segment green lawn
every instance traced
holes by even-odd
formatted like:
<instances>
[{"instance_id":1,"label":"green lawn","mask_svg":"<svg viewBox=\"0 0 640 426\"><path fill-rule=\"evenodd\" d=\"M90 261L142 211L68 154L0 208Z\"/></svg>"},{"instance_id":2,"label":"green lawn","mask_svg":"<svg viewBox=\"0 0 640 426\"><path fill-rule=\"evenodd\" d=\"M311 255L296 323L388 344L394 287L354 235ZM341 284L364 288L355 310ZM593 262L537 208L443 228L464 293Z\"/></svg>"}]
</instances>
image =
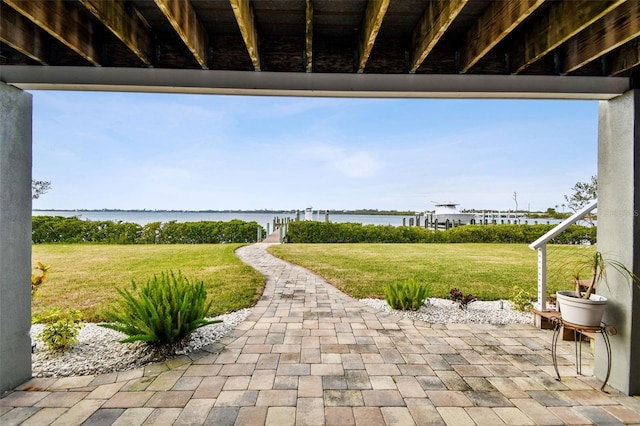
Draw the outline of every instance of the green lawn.
<instances>
[{"instance_id":1,"label":"green lawn","mask_svg":"<svg viewBox=\"0 0 640 426\"><path fill-rule=\"evenodd\" d=\"M451 288L457 287L465 293L472 293L484 301L511 297L515 285L527 289L535 296L537 289L537 254L525 245L515 244L287 244L271 246L270 251L281 258L303 266L321 275L338 288L354 297L382 297L384 287L389 283L415 278L430 285L432 297L447 297ZM237 259L234 254L237 244L210 245L33 245L33 261L52 265L49 278L33 301L33 313L39 314L52 307L80 309L85 321L97 321L102 319L101 312L118 297L116 288L130 287L132 280L142 283L154 275L170 269L179 270L188 277L205 281L210 297L214 298L214 309L210 314L214 315L252 306L260 295L264 286L264 278L257 272ZM557 268L588 249L571 246L549 246L549 292L570 288L571 268Z\"/></svg>"},{"instance_id":2,"label":"green lawn","mask_svg":"<svg viewBox=\"0 0 640 426\"><path fill-rule=\"evenodd\" d=\"M270 247L271 254L309 269L324 277L337 288L357 298L373 297L382 298L386 284L413 278L430 285L432 297L448 297L450 289L457 287L465 294L472 293L482 300L492 300L512 297L514 285L528 290L533 295L537 294L537 253L522 244L289 244ZM570 288L571 272L570 268L558 271L557 264L568 262L584 249L576 246L548 246L549 259L556 259L551 264L548 287L549 293L562 289Z\"/></svg>"},{"instance_id":3,"label":"green lawn","mask_svg":"<svg viewBox=\"0 0 640 426\"><path fill-rule=\"evenodd\" d=\"M85 321L102 320L101 312L118 297L116 288L130 287L132 279L142 284L154 275L168 270L181 271L186 277L204 281L209 295L214 299L213 310L210 314L215 315L252 306L262 293L264 282L262 275L240 261L234 254L234 250L241 245L235 244L211 245L89 245L85 244L63 245L33 245L33 264L39 261L51 265L48 281L43 285L33 301L33 313L38 314L52 307L80 309Z\"/></svg>"}]
</instances>

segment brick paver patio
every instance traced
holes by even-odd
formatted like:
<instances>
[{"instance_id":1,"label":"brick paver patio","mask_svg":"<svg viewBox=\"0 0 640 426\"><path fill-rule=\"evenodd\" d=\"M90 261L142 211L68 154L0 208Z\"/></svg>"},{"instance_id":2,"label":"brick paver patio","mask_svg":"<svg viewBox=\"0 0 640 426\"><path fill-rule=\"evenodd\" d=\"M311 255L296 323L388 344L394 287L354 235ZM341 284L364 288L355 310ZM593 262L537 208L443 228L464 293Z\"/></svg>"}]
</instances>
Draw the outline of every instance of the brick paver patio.
<instances>
[{"instance_id":1,"label":"brick paver patio","mask_svg":"<svg viewBox=\"0 0 640 426\"><path fill-rule=\"evenodd\" d=\"M614 424L640 424L640 400L611 390L609 394L598 391L600 382L590 375L592 362L585 347L582 376L575 375L573 343L563 341L559 346L562 382L555 381L550 354L551 332L524 325L430 324L382 314L341 293L319 277L302 268L284 262L266 253L269 244L260 243L238 249L238 256L268 277L265 292L250 316L221 342L190 354L139 369L97 376L32 379L0 399L0 425L52 425L202 425L385 425Z\"/></svg>"}]
</instances>

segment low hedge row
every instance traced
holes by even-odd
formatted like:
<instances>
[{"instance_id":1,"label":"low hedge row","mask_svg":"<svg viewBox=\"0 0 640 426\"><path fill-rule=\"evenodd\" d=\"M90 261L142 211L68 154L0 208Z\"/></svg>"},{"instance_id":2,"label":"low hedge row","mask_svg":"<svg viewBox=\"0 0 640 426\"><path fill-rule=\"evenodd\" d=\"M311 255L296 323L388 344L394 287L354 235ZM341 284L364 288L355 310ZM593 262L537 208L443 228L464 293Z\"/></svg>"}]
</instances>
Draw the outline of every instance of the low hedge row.
<instances>
[{"instance_id":1,"label":"low hedge row","mask_svg":"<svg viewBox=\"0 0 640 426\"><path fill-rule=\"evenodd\" d=\"M364 225L357 223L334 223L307 221L291 222L288 226L288 241L292 243L527 243L531 243L554 227L556 225L467 225L440 231L433 231L420 227L400 227L377 225ZM554 239L551 243L564 244L582 244L587 243L596 244L596 228L574 225Z\"/></svg>"},{"instance_id":2,"label":"low hedge row","mask_svg":"<svg viewBox=\"0 0 640 426\"><path fill-rule=\"evenodd\" d=\"M246 222L238 220L234 220L227 222L214 221L182 222L171 221L166 223L156 222L150 223L143 226L135 223L106 221L95 221L81 220L75 217L47 216L33 216L32 221L32 243L95 243L118 244L201 244L234 243L243 243L256 242L258 229L264 231L260 225L255 222Z\"/></svg>"}]
</instances>

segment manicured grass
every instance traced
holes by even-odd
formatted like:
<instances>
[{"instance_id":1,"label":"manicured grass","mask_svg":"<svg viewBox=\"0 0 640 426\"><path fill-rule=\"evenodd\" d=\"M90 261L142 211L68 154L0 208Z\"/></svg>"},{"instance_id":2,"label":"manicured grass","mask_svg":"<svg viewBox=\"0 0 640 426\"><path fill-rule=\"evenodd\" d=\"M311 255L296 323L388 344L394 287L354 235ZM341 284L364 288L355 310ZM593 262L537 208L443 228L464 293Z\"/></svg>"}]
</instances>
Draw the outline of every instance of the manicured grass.
<instances>
[{"instance_id":1,"label":"manicured grass","mask_svg":"<svg viewBox=\"0 0 640 426\"><path fill-rule=\"evenodd\" d=\"M241 245L235 244L211 245L97 245L77 244L73 245L33 245L33 264L39 261L51 265L48 281L43 285L33 301L33 314L39 314L53 307L80 309L84 321L102 321L101 312L119 296L115 288L130 288L132 280L143 284L152 276L168 270L181 271L188 279L204 280L209 297L214 298L212 316L252 306L261 294L264 287L264 279L262 275L240 261L234 254L234 250Z\"/></svg>"},{"instance_id":2,"label":"manicured grass","mask_svg":"<svg viewBox=\"0 0 640 426\"><path fill-rule=\"evenodd\" d=\"M357 298L373 297L383 298L385 285L392 282L401 282L410 278L429 284L431 296L447 298L451 289L457 286L464 294L472 293L482 300L492 300L510 298L513 294L515 285L527 290L533 295L537 295L537 253L523 244L289 244L269 247L271 252L276 256L309 269L322 276L339 289ZM571 288L571 268L560 268L550 269L548 292L553 293L557 290ZM555 259L551 266L567 263L585 249L574 246L548 246L549 259Z\"/></svg>"},{"instance_id":3,"label":"manicured grass","mask_svg":"<svg viewBox=\"0 0 640 426\"><path fill-rule=\"evenodd\" d=\"M338 288L354 297L382 297L386 284L413 278L429 284L432 297L447 297L451 288L456 287L466 294L471 293L483 300L492 300L512 297L514 285L525 288L535 295L537 290L537 254L525 245L515 244L288 244L271 246L271 252L284 259L305 267L321 275ZM257 272L237 259L234 254L237 244L211 245L33 245L33 264L39 261L52 266L47 280L33 302L33 314L40 314L52 307L80 309L85 321L102 321L101 312L118 297L116 288L130 288L132 279L141 284L156 274L169 270L180 271L189 278L204 280L210 297L214 298L214 309L210 314L215 315L236 310L253 305L262 292L265 279ZM548 293L570 288L571 268L564 266L590 248L550 245L548 249L549 267L548 272Z\"/></svg>"}]
</instances>

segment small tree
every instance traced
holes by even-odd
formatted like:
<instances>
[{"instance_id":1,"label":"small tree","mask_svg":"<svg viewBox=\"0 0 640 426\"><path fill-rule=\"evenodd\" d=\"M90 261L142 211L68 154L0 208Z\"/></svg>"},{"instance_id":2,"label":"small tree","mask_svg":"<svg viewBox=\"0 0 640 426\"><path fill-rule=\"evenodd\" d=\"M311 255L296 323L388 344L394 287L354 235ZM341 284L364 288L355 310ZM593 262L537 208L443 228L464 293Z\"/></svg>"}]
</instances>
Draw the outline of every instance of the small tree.
<instances>
[{"instance_id":1,"label":"small tree","mask_svg":"<svg viewBox=\"0 0 640 426\"><path fill-rule=\"evenodd\" d=\"M597 188L597 176L591 176L591 182L577 182L572 189L574 194L563 196L567 202L566 206L573 211L576 212L584 207L592 201L597 199L598 195ZM591 216L587 215L584 219L591 224L593 224Z\"/></svg>"},{"instance_id":2,"label":"small tree","mask_svg":"<svg viewBox=\"0 0 640 426\"><path fill-rule=\"evenodd\" d=\"M42 195L46 193L51 187L51 182L49 181L32 180L32 199L37 199Z\"/></svg>"},{"instance_id":3,"label":"small tree","mask_svg":"<svg viewBox=\"0 0 640 426\"><path fill-rule=\"evenodd\" d=\"M591 182L577 182L573 188L572 187L573 194L564 196L564 197L568 204L567 205L572 211L576 212L584 207L593 200L597 199L597 176L591 176Z\"/></svg>"}]
</instances>

